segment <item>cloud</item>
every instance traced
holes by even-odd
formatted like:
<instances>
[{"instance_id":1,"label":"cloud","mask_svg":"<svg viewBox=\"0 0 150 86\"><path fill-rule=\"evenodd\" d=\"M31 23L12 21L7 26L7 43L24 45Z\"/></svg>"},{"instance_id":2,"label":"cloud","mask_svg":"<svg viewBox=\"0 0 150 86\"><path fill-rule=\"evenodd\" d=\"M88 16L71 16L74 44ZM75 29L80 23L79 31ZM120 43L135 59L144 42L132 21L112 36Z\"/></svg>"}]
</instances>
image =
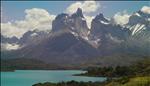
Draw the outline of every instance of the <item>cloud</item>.
<instances>
[{"instance_id":1,"label":"cloud","mask_svg":"<svg viewBox=\"0 0 150 86\"><path fill-rule=\"evenodd\" d=\"M77 9L77 8L81 8L82 9L84 13L88 13L95 12L100 6L100 4L98 3L95 2L97 1L88 1L80 2L82 1L78 1L74 3L69 6L66 10L66 12L72 14L70 13L74 13Z\"/></svg>"},{"instance_id":2,"label":"cloud","mask_svg":"<svg viewBox=\"0 0 150 86\"><path fill-rule=\"evenodd\" d=\"M92 18L93 20L94 16L89 16L85 15L85 18L87 22L88 27L90 28L91 26Z\"/></svg>"},{"instance_id":3,"label":"cloud","mask_svg":"<svg viewBox=\"0 0 150 86\"><path fill-rule=\"evenodd\" d=\"M125 11L121 12L119 12L114 15L113 18L112 18L114 23L116 24L123 25L128 23L130 15Z\"/></svg>"},{"instance_id":4,"label":"cloud","mask_svg":"<svg viewBox=\"0 0 150 86\"><path fill-rule=\"evenodd\" d=\"M1 23L1 32L3 36L7 37L11 37L16 36L18 38L22 37L23 34L28 31L38 30L41 31L45 31L49 30L50 31L52 26L52 22L55 17L55 15L52 15L48 13L45 9L35 8L31 8L33 9L26 9L25 12L26 13L25 18L24 20L17 20L13 22L3 23Z\"/></svg>"},{"instance_id":5,"label":"cloud","mask_svg":"<svg viewBox=\"0 0 150 86\"><path fill-rule=\"evenodd\" d=\"M141 10L141 11L145 13L150 14L150 7L146 6L143 6Z\"/></svg>"},{"instance_id":6,"label":"cloud","mask_svg":"<svg viewBox=\"0 0 150 86\"><path fill-rule=\"evenodd\" d=\"M77 12L75 11L79 8L81 8L84 14L87 14L84 16L87 22L88 27L90 28L91 26L91 22L94 17L92 16L86 15L89 13L96 12L99 7L100 9L100 4L98 3L95 2L97 1L78 1L74 3L73 3L67 7L68 8L64 11L67 13L71 14L75 12Z\"/></svg>"},{"instance_id":7,"label":"cloud","mask_svg":"<svg viewBox=\"0 0 150 86\"><path fill-rule=\"evenodd\" d=\"M23 36L22 35L27 31L25 29L19 28L10 22L6 23L1 23L1 34L5 37L11 37L15 36L19 38Z\"/></svg>"},{"instance_id":8,"label":"cloud","mask_svg":"<svg viewBox=\"0 0 150 86\"><path fill-rule=\"evenodd\" d=\"M16 50L20 48L20 46L16 44L11 44L7 43L3 44L2 42L1 47L1 51L10 50Z\"/></svg>"}]
</instances>

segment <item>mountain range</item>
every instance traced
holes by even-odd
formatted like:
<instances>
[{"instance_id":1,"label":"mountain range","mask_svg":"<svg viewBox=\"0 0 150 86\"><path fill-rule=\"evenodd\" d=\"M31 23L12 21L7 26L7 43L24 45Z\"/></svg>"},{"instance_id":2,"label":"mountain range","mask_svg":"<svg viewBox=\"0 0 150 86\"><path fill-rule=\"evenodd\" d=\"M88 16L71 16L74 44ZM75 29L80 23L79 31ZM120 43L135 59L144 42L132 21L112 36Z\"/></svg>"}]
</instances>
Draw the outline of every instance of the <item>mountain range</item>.
<instances>
[{"instance_id":1,"label":"mountain range","mask_svg":"<svg viewBox=\"0 0 150 86\"><path fill-rule=\"evenodd\" d=\"M50 33L42 31L35 31L37 30L27 32L19 39L15 37L9 38L5 38L5 37L1 35L1 43L4 43L17 44L21 46L19 49L9 51L1 50L2 55L0 56L4 59L13 58L27 58L38 59L44 61L48 63L61 64L67 65L70 64L72 65L81 64L79 65L90 64L86 66L97 65L109 66L112 65L125 65L129 64L133 61L140 59L143 57L147 57L150 58L150 14L142 12L141 10L138 11L133 13L129 18L129 19L128 23L123 25L115 24L112 19L106 19L102 13L99 14L92 20L90 29L87 25L87 22L82 12L82 9L78 8L76 12L71 15L64 13L57 15L52 24L52 29Z\"/></svg>"}]
</instances>

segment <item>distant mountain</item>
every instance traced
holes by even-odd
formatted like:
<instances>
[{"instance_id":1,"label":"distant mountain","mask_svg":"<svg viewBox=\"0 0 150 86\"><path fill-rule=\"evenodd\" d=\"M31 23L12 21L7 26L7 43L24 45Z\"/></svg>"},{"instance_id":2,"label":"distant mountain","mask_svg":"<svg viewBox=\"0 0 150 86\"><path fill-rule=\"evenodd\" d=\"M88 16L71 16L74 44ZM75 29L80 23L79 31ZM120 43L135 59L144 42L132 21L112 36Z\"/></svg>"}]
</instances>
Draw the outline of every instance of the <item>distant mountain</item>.
<instances>
[{"instance_id":1,"label":"distant mountain","mask_svg":"<svg viewBox=\"0 0 150 86\"><path fill-rule=\"evenodd\" d=\"M8 44L6 43L11 44L13 44L11 45L16 44L22 46L22 47L33 43L36 42L40 41L40 40L49 36L49 33L44 31L39 31L33 30L35 31L29 31L23 34L24 35L20 38L14 37L10 37L12 38L4 37L5 36L1 35L1 44Z\"/></svg>"},{"instance_id":2,"label":"distant mountain","mask_svg":"<svg viewBox=\"0 0 150 86\"><path fill-rule=\"evenodd\" d=\"M29 31L25 33L24 34L20 39L19 38L18 44L24 46L38 42L44 38L47 38L49 35L50 34L44 31L39 31L33 30L35 31Z\"/></svg>"},{"instance_id":3,"label":"distant mountain","mask_svg":"<svg viewBox=\"0 0 150 86\"><path fill-rule=\"evenodd\" d=\"M108 66L117 64L125 65L137 59L142 59L138 57L150 57L150 23L149 18L150 20L150 14L147 14L141 11L136 12L132 14L129 18L129 22L127 24L123 25L118 25L111 22L110 20L106 19L102 13L99 14L92 20L90 29L87 26L86 19L85 19L81 9L79 7L76 12L71 15L64 13L58 15L53 21L52 25L52 29L50 33L34 31L30 31L25 33L21 39L17 39L13 38L14 42L16 42L16 40L19 45L22 45L22 48L13 51L9 51L9 53L6 51L2 52L4 53L2 57L3 58L30 58L39 59L46 62L60 64L95 64L106 65ZM119 61L122 60L126 62Z\"/></svg>"},{"instance_id":4,"label":"distant mountain","mask_svg":"<svg viewBox=\"0 0 150 86\"><path fill-rule=\"evenodd\" d=\"M11 44L16 43L20 40L16 37L9 38L2 36L4 35L0 35L1 37L1 44L4 43L10 43Z\"/></svg>"}]
</instances>

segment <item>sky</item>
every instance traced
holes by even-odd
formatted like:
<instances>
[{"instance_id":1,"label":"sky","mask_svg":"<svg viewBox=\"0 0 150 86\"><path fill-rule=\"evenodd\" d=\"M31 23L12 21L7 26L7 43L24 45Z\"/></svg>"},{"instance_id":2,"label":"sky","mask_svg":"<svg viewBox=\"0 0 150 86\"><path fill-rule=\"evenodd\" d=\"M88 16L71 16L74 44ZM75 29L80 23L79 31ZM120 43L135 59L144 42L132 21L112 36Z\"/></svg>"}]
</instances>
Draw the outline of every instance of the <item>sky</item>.
<instances>
[{"instance_id":1,"label":"sky","mask_svg":"<svg viewBox=\"0 0 150 86\"><path fill-rule=\"evenodd\" d=\"M25 15L24 10L34 8L41 8L46 10L50 13L56 15L61 13L65 11L71 4L76 3L76 1L2 1L2 6L1 4L2 10L3 15L5 15L5 19L2 20L2 22L7 22L11 20L19 19L23 19ZM97 1L96 3L100 4L100 7L95 11L97 12L95 12L88 14L93 16L98 14L99 13L103 13L106 17L110 17L114 15L114 14L118 12L125 11L125 10L129 13L131 13L137 11L142 8L142 7L146 5L146 6L150 6L150 1Z\"/></svg>"}]
</instances>

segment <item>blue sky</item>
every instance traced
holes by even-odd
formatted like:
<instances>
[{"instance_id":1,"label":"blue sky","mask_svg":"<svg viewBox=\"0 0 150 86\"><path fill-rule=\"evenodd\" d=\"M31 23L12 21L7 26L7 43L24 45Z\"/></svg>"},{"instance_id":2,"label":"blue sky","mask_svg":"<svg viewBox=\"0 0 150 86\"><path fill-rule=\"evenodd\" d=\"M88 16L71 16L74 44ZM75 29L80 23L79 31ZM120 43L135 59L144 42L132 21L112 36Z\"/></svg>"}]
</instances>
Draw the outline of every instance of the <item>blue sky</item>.
<instances>
[{"instance_id":1,"label":"blue sky","mask_svg":"<svg viewBox=\"0 0 150 86\"><path fill-rule=\"evenodd\" d=\"M2 1L2 11L3 15L7 18L3 21L6 22L12 20L19 19L23 19L25 15L24 10L25 12L25 9L37 8L41 8L46 10L51 14L52 14L56 15L65 11L67 7L68 7L72 4L76 2L74 1ZM139 10L144 6L150 6L150 1L98 1L96 2L100 4L100 8L98 8L96 12L95 12L88 14L93 16L98 14L99 13L103 13L106 17L110 17L117 13L117 12L121 12L125 10L129 13L132 13Z\"/></svg>"}]
</instances>

